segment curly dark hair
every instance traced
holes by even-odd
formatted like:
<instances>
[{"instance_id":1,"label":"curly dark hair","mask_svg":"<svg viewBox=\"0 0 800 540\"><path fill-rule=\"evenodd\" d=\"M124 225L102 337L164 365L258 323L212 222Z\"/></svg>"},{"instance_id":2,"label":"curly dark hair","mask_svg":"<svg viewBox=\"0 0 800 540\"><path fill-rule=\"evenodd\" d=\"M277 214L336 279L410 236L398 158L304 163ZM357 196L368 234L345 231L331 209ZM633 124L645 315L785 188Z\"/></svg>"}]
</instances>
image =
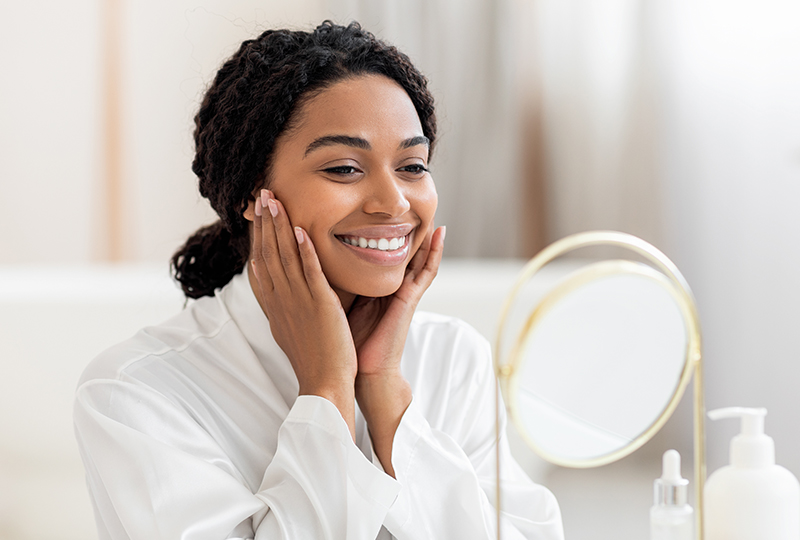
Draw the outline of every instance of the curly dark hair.
<instances>
[{"instance_id":1,"label":"curly dark hair","mask_svg":"<svg viewBox=\"0 0 800 540\"><path fill-rule=\"evenodd\" d=\"M418 114L424 134L430 141L432 151L436 133L433 97L427 87L427 80L413 65L408 57L394 47L377 39L355 22L343 27L326 20L312 32L281 30L267 30L256 39L244 41L239 49L221 68L207 91L195 120L194 136L196 151L192 169L198 177L201 196L208 199L219 217L218 221L195 232L171 258L172 273L188 298L211 296L242 270L249 256L249 228L243 212L253 191L269 182L269 172L276 139L290 127L294 115L305 101L337 82L351 77L368 74L380 74L397 82L408 94Z\"/></svg>"}]
</instances>

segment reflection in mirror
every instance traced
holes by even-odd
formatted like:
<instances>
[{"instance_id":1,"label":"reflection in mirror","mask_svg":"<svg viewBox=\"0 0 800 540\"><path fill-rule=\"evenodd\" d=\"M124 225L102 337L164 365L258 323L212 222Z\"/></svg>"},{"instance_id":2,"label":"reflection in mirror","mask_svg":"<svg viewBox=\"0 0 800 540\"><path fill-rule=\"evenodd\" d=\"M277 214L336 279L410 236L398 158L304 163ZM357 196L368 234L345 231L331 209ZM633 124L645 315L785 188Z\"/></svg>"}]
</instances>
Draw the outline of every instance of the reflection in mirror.
<instances>
[{"instance_id":1,"label":"reflection in mirror","mask_svg":"<svg viewBox=\"0 0 800 540\"><path fill-rule=\"evenodd\" d=\"M524 438L541 455L554 462L576 465L620 451L646 432L664 412L678 389L687 356L687 329L675 289L668 279L648 266L628 261L614 260L589 265L569 275L533 311L513 355L516 375L510 388L512 416Z\"/></svg>"}]
</instances>

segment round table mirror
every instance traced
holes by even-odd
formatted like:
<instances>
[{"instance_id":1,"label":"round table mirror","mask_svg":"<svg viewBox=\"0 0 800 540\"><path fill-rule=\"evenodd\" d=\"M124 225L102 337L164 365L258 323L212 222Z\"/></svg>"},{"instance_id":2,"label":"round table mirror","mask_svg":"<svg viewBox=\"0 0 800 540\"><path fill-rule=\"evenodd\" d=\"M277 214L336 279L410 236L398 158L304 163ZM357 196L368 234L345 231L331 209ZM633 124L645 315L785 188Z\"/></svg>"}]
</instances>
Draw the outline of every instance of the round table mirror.
<instances>
[{"instance_id":1,"label":"round table mirror","mask_svg":"<svg viewBox=\"0 0 800 540\"><path fill-rule=\"evenodd\" d=\"M557 465L573 467L592 467L614 462L645 444L668 421L694 374L695 378L695 491L701 493L705 475L702 379L699 324L692 293L676 266L655 247L629 234L607 231L593 231L567 237L547 247L527 264L507 299L501 317L495 351L496 371L511 420L526 443L540 456ZM534 301L522 289L549 263L579 249L597 246L626 250L631 257L589 261L576 265L572 260L569 274L547 282ZM697 505L700 531L702 500Z\"/></svg>"},{"instance_id":2,"label":"round table mirror","mask_svg":"<svg viewBox=\"0 0 800 540\"><path fill-rule=\"evenodd\" d=\"M549 292L533 311L511 356L515 376L509 385L507 398L513 421L528 444L549 461L573 466L591 464L628 449L654 425L679 391L680 382L687 365L688 329L685 322L685 309L675 288L662 274L643 264L622 260L611 260L589 265L571 274Z\"/></svg>"}]
</instances>

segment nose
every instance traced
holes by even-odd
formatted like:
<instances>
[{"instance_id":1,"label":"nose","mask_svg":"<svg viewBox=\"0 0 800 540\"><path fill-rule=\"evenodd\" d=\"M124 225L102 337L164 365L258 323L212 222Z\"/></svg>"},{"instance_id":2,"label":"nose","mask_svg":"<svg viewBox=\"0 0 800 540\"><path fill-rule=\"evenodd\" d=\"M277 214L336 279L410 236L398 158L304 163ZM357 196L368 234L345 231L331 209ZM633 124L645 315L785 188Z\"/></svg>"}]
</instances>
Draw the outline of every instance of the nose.
<instances>
[{"instance_id":1,"label":"nose","mask_svg":"<svg viewBox=\"0 0 800 540\"><path fill-rule=\"evenodd\" d=\"M367 191L362 208L366 214L381 214L391 217L398 217L404 214L410 209L411 205L404 188L403 180L397 177L393 171L381 171L370 176L369 181L365 183L367 187Z\"/></svg>"}]
</instances>

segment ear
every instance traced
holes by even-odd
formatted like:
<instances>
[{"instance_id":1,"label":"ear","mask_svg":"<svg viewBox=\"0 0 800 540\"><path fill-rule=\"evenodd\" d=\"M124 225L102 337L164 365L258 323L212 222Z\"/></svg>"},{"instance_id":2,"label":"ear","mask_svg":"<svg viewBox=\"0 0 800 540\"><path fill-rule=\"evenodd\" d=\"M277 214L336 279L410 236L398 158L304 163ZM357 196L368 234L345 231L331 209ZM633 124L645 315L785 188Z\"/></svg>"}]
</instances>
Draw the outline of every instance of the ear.
<instances>
[{"instance_id":1,"label":"ear","mask_svg":"<svg viewBox=\"0 0 800 540\"><path fill-rule=\"evenodd\" d=\"M253 222L255 218L255 210L254 212L255 204L255 198L257 193L260 193L261 188L258 188L249 196L245 206L244 207L242 214L245 219L251 222Z\"/></svg>"},{"instance_id":2,"label":"ear","mask_svg":"<svg viewBox=\"0 0 800 540\"><path fill-rule=\"evenodd\" d=\"M251 197L249 198L246 206L243 212L243 217L250 222L254 222L255 214L254 209L255 205L254 203L255 199Z\"/></svg>"}]
</instances>

